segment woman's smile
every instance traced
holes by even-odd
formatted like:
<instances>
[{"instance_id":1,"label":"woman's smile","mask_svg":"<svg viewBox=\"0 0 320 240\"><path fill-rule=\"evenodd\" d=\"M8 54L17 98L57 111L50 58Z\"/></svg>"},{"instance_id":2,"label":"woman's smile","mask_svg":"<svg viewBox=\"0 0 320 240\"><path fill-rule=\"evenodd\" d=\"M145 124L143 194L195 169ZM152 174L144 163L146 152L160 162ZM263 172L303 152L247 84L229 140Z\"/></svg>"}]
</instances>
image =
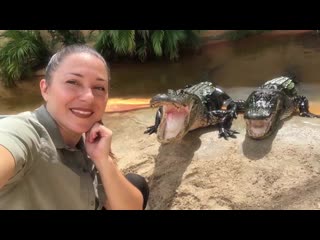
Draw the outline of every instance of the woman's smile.
<instances>
[{"instance_id":1,"label":"woman's smile","mask_svg":"<svg viewBox=\"0 0 320 240\"><path fill-rule=\"evenodd\" d=\"M84 109L80 108L82 109L76 108L72 108L70 109L72 113L76 116L80 118L88 118L92 116L94 112L89 110L90 109Z\"/></svg>"}]
</instances>

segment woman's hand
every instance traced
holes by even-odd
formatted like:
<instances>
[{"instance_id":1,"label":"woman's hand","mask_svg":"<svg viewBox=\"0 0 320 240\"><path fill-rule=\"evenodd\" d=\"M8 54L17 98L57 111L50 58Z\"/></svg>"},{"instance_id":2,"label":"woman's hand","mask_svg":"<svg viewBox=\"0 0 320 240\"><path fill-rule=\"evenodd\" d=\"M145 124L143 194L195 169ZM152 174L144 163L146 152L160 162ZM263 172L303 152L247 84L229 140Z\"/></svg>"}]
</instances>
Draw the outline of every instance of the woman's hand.
<instances>
[{"instance_id":1,"label":"woman's hand","mask_svg":"<svg viewBox=\"0 0 320 240\"><path fill-rule=\"evenodd\" d=\"M98 168L99 165L108 158L111 146L112 135L112 131L101 124L96 122L86 134L85 146L86 148L87 153L92 160Z\"/></svg>"},{"instance_id":2,"label":"woman's hand","mask_svg":"<svg viewBox=\"0 0 320 240\"><path fill-rule=\"evenodd\" d=\"M143 203L143 196L141 192L133 184L128 181L122 173L117 167L109 156L111 145L112 131L104 126L100 123L95 123L92 127L86 134L86 138L85 145L87 153L94 163L100 175L105 192L107 196L108 201L104 203L105 207L108 209L142 209Z\"/></svg>"}]
</instances>

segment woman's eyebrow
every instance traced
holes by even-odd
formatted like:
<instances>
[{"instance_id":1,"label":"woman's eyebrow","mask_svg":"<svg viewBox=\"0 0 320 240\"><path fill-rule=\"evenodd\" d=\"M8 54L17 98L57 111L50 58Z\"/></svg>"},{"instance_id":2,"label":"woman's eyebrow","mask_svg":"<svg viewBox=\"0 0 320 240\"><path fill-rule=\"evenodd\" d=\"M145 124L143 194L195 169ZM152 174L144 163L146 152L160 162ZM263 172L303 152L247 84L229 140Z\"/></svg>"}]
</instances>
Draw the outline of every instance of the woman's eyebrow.
<instances>
[{"instance_id":1,"label":"woman's eyebrow","mask_svg":"<svg viewBox=\"0 0 320 240\"><path fill-rule=\"evenodd\" d=\"M82 78L85 77L81 74L77 73L71 73L73 72L69 73L66 74L69 74L74 75ZM100 78L96 78L97 81L108 81L106 79Z\"/></svg>"}]
</instances>

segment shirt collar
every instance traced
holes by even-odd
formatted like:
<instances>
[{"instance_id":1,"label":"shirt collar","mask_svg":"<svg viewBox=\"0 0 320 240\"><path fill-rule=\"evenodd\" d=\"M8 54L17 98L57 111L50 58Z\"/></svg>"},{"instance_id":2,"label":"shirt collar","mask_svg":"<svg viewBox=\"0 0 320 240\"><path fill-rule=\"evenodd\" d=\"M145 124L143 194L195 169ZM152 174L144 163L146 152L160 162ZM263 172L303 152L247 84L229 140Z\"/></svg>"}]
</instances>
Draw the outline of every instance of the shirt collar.
<instances>
[{"instance_id":1,"label":"shirt collar","mask_svg":"<svg viewBox=\"0 0 320 240\"><path fill-rule=\"evenodd\" d=\"M39 122L45 127L49 134L53 142L57 149L61 149L64 148L70 150L72 150L65 143L63 139L59 129L56 122L47 110L44 104L38 108L38 109L35 110L35 114ZM84 149L83 137L82 136L77 146L78 148L82 150Z\"/></svg>"}]
</instances>

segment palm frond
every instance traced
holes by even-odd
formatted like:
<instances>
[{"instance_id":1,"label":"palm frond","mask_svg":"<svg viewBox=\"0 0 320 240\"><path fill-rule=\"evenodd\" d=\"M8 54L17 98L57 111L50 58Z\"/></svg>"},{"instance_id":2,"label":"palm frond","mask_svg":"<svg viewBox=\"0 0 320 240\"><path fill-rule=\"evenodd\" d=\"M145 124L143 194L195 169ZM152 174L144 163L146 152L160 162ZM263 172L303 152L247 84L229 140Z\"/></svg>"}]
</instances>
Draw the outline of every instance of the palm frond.
<instances>
[{"instance_id":1,"label":"palm frond","mask_svg":"<svg viewBox=\"0 0 320 240\"><path fill-rule=\"evenodd\" d=\"M151 36L151 40L153 48L153 50L156 56L162 56L163 54L163 52L162 45L165 33L165 31L163 30L155 30L152 34Z\"/></svg>"},{"instance_id":2,"label":"palm frond","mask_svg":"<svg viewBox=\"0 0 320 240\"><path fill-rule=\"evenodd\" d=\"M178 58L179 56L179 43L185 40L186 38L186 34L184 30L166 30L164 39L165 43L164 48L165 46L165 55L169 56L170 61L171 60L174 60Z\"/></svg>"},{"instance_id":3,"label":"palm frond","mask_svg":"<svg viewBox=\"0 0 320 240\"><path fill-rule=\"evenodd\" d=\"M106 58L109 58L112 53L112 42L110 34L108 30L102 30L100 31L99 31L96 38L96 43L95 41L94 47L100 54Z\"/></svg>"},{"instance_id":4,"label":"palm frond","mask_svg":"<svg viewBox=\"0 0 320 240\"><path fill-rule=\"evenodd\" d=\"M110 33L110 34L112 41L113 46L115 51L116 52L123 55L130 54L132 54L135 49L135 31L133 30L112 30Z\"/></svg>"},{"instance_id":5,"label":"palm frond","mask_svg":"<svg viewBox=\"0 0 320 240\"><path fill-rule=\"evenodd\" d=\"M142 46L138 47L136 52L140 61L144 62L146 60L147 56L147 46L145 45L140 45Z\"/></svg>"},{"instance_id":6,"label":"palm frond","mask_svg":"<svg viewBox=\"0 0 320 240\"><path fill-rule=\"evenodd\" d=\"M16 81L20 79L25 73L32 69L34 69L45 64L47 59L49 58L50 52L47 45L43 40L40 35L40 31L26 30L8 30L1 35L8 40L4 46L0 50L0 70L2 74L4 82L6 86L14 86Z\"/></svg>"},{"instance_id":7,"label":"palm frond","mask_svg":"<svg viewBox=\"0 0 320 240\"><path fill-rule=\"evenodd\" d=\"M50 34L54 43L53 45L59 42L66 46L68 45L75 44L84 44L85 42L85 38L83 34L80 30L48 30L48 31Z\"/></svg>"},{"instance_id":8,"label":"palm frond","mask_svg":"<svg viewBox=\"0 0 320 240\"><path fill-rule=\"evenodd\" d=\"M149 39L150 31L148 30L137 30L138 35L139 35L144 39L142 40L147 41L148 37Z\"/></svg>"}]
</instances>

